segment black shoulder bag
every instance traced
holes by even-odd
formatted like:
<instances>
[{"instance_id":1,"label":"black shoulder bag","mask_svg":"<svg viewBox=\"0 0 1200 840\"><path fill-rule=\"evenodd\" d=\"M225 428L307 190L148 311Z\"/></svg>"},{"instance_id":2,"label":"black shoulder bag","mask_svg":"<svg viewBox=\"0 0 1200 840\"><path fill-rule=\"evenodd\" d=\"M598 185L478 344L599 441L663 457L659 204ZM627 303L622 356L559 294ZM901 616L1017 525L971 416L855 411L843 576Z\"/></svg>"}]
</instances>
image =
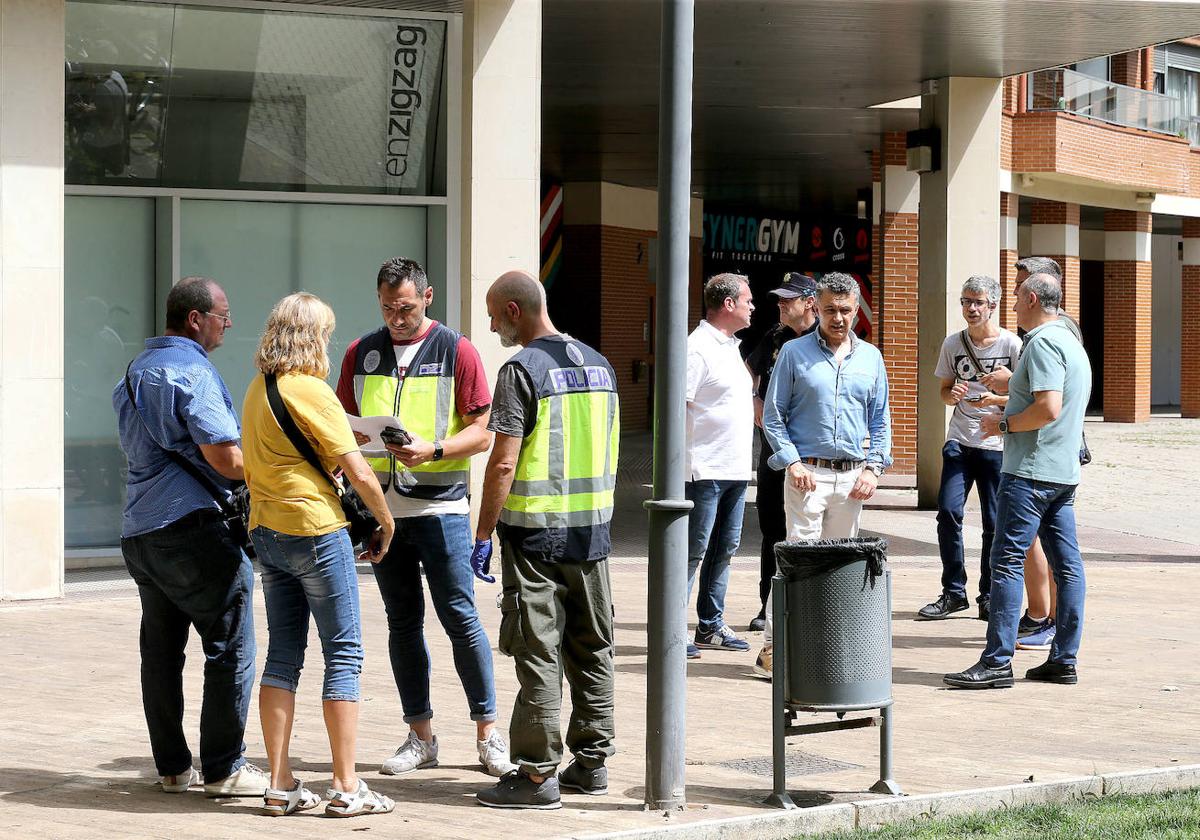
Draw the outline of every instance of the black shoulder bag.
<instances>
[{"instance_id":1,"label":"black shoulder bag","mask_svg":"<svg viewBox=\"0 0 1200 840\"><path fill-rule=\"evenodd\" d=\"M238 482L232 489L232 495L227 498L225 492L197 466L179 453L164 446L155 439L136 402L130 379L132 360L127 368L124 381L128 398L133 409L143 424L150 440L164 452L170 460L202 486L216 501L233 540L250 557L255 557L255 552L247 530L249 515L249 492L244 482Z\"/></svg>"},{"instance_id":2,"label":"black shoulder bag","mask_svg":"<svg viewBox=\"0 0 1200 840\"><path fill-rule=\"evenodd\" d=\"M264 374L266 392L271 411L283 431L297 451L310 465L330 483L341 502L343 513L349 524L349 536L354 545L365 545L378 526L376 519L353 488L345 487L325 470L311 444L297 426L280 394L275 374Z\"/></svg>"}]
</instances>

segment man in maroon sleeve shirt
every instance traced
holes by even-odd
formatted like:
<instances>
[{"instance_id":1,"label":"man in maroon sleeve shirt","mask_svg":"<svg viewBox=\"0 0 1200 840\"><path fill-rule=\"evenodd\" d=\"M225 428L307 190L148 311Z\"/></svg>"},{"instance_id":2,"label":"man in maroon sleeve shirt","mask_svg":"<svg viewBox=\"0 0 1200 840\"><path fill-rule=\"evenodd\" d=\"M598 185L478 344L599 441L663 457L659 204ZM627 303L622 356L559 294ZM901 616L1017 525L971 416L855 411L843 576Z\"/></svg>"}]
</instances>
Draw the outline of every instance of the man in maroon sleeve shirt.
<instances>
[{"instance_id":1,"label":"man in maroon sleeve shirt","mask_svg":"<svg viewBox=\"0 0 1200 840\"><path fill-rule=\"evenodd\" d=\"M438 745L431 724L430 660L423 632L425 602L421 580L422 567L437 616L451 640L455 665L476 725L479 760L485 770L496 777L512 770L506 742L495 728L496 709L491 648L474 602L474 576L492 583L485 564L473 569L468 492L470 456L488 450L491 395L478 351L460 334L426 316L434 294L422 267L414 261L396 257L383 264L377 278L377 292L384 326L355 340L346 350L336 391L347 413L363 416L395 416L412 437L410 444L388 444L386 453L366 453L381 482L397 527L389 552L373 569L388 616L390 659L410 735L381 768L382 774L400 774L437 766ZM368 439L357 434L360 445Z\"/></svg>"}]
</instances>

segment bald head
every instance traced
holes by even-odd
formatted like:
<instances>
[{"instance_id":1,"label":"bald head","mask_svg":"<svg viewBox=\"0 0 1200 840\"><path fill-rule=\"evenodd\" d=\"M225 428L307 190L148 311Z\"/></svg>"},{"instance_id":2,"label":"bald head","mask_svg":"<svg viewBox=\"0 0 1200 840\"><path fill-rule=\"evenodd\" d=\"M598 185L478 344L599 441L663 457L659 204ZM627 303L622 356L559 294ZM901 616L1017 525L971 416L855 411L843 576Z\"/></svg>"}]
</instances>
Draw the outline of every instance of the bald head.
<instances>
[{"instance_id":1,"label":"bald head","mask_svg":"<svg viewBox=\"0 0 1200 840\"><path fill-rule=\"evenodd\" d=\"M489 298L494 296L501 305L511 301L517 305L524 314L539 315L545 308L545 291L543 285L529 273L524 271L511 271L501 275L494 283L487 294Z\"/></svg>"},{"instance_id":2,"label":"bald head","mask_svg":"<svg viewBox=\"0 0 1200 840\"><path fill-rule=\"evenodd\" d=\"M491 329L498 334L504 346L524 345L534 338L554 331L547 314L545 289L539 280L526 271L511 271L503 274L491 285L486 297L487 310L491 320Z\"/></svg>"}]
</instances>

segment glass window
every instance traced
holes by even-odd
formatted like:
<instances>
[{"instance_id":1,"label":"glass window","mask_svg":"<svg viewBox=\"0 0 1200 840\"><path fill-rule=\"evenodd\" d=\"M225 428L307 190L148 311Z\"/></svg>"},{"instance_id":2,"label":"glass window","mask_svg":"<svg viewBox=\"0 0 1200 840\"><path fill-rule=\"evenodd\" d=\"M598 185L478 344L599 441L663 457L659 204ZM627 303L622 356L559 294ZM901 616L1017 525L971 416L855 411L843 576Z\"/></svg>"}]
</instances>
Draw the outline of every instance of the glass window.
<instances>
[{"instance_id":1,"label":"glass window","mask_svg":"<svg viewBox=\"0 0 1200 840\"><path fill-rule=\"evenodd\" d=\"M445 195L445 21L433 20L121 2L72 0L67 11L67 146L69 183L146 185L195 188Z\"/></svg>"},{"instance_id":2,"label":"glass window","mask_svg":"<svg viewBox=\"0 0 1200 840\"><path fill-rule=\"evenodd\" d=\"M330 386L336 385L339 366L350 341L382 325L374 283L380 266L389 257L403 255L426 265L426 208L410 207L200 200L186 200L181 203L181 274L213 276L227 291L234 323L212 358L225 379L239 414L244 393L255 372L252 361L268 312L282 296L302 290L316 294L332 306L338 321L330 348ZM431 276L435 294L431 317L444 318L444 278Z\"/></svg>"},{"instance_id":3,"label":"glass window","mask_svg":"<svg viewBox=\"0 0 1200 840\"><path fill-rule=\"evenodd\" d=\"M65 203L65 522L67 547L117 545L120 536L121 516L124 503L126 463L119 444L111 400L112 389L123 378L128 362L142 349L144 338L154 333L155 207L154 199L68 196Z\"/></svg>"}]
</instances>

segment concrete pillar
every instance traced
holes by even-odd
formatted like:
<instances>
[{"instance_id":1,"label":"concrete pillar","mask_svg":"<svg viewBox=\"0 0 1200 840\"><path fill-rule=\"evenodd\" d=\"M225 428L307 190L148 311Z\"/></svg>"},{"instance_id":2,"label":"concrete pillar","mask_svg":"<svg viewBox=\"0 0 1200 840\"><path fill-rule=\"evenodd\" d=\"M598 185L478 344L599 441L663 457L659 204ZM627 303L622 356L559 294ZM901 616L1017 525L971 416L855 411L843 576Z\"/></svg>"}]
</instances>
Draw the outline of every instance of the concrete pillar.
<instances>
[{"instance_id":1,"label":"concrete pillar","mask_svg":"<svg viewBox=\"0 0 1200 840\"><path fill-rule=\"evenodd\" d=\"M1183 218L1183 236L1181 356L1181 415L1186 418L1200 418L1200 218Z\"/></svg>"},{"instance_id":2,"label":"concrete pillar","mask_svg":"<svg viewBox=\"0 0 1200 840\"><path fill-rule=\"evenodd\" d=\"M1151 247L1152 216L1148 212L1117 210L1105 212L1104 331L1104 368L1103 413L1107 422L1143 422L1150 417L1152 278Z\"/></svg>"},{"instance_id":3,"label":"concrete pillar","mask_svg":"<svg viewBox=\"0 0 1200 840\"><path fill-rule=\"evenodd\" d=\"M59 597L63 591L64 526L64 491L63 344L64 84L63 80L65 7L62 0L28 0L0 3L0 337L4 360L0 370L0 600Z\"/></svg>"},{"instance_id":4,"label":"concrete pillar","mask_svg":"<svg viewBox=\"0 0 1200 840\"><path fill-rule=\"evenodd\" d=\"M1046 256L1058 261L1063 273L1063 308L1078 322L1080 317L1079 294L1079 228L1080 208L1078 204L1046 200L1034 201L1032 209L1031 256Z\"/></svg>"},{"instance_id":5,"label":"concrete pillar","mask_svg":"<svg viewBox=\"0 0 1200 840\"><path fill-rule=\"evenodd\" d=\"M1015 263L1019 258L1018 235L1019 195L1012 193L1000 192L1000 228L999 269L996 277L1001 285L1001 298L998 321L1003 328L1016 331L1016 315L1012 310L1016 274Z\"/></svg>"},{"instance_id":6,"label":"concrete pillar","mask_svg":"<svg viewBox=\"0 0 1200 840\"><path fill-rule=\"evenodd\" d=\"M991 272L1000 232L1000 216L996 193L997 173L1000 169L1001 79L953 77L938 79L936 92L922 97L921 126L938 130L940 138L940 165L937 171L923 174L920 181L920 289L918 319L918 445L917 482L919 507L934 508L940 479L941 452L949 410L941 401L939 383L933 372L942 342L949 331L961 329L961 310L957 299L961 284L969 275Z\"/></svg>"},{"instance_id":7,"label":"concrete pillar","mask_svg":"<svg viewBox=\"0 0 1200 840\"><path fill-rule=\"evenodd\" d=\"M917 446L917 308L919 175L907 171L905 161L905 140L903 132L889 132L883 137L880 229L879 238L881 273L881 287L875 298L880 310L879 318L881 349L889 378L892 428L893 472L912 475L916 468Z\"/></svg>"},{"instance_id":8,"label":"concrete pillar","mask_svg":"<svg viewBox=\"0 0 1200 840\"><path fill-rule=\"evenodd\" d=\"M491 334L484 302L487 288L504 270L523 269L539 276L541 0L468 0L464 10L462 87L464 117L461 170L463 267L462 325L478 348L491 373L511 354L500 347L498 339Z\"/></svg>"},{"instance_id":9,"label":"concrete pillar","mask_svg":"<svg viewBox=\"0 0 1200 840\"><path fill-rule=\"evenodd\" d=\"M540 112L541 0L468 0L464 8L461 76L463 112L459 193L461 200L461 327L480 351L490 382L512 351L502 348L497 337L491 333L485 303L486 289L504 271L520 269L539 276L540 198ZM474 458L471 486L479 494L485 458Z\"/></svg>"}]
</instances>

